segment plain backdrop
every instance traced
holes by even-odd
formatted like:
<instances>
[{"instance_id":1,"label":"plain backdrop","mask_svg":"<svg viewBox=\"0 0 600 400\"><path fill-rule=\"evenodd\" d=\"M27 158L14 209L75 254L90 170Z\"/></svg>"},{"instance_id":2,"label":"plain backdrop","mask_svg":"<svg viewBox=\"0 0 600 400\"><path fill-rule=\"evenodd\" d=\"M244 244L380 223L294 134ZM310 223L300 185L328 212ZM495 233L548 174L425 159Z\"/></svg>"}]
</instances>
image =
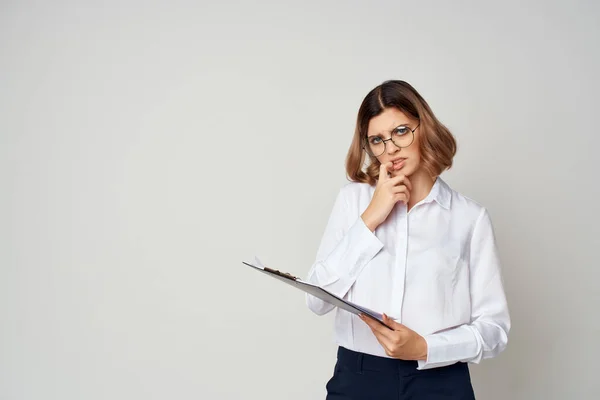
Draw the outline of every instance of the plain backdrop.
<instances>
[{"instance_id":1,"label":"plain backdrop","mask_svg":"<svg viewBox=\"0 0 600 400\"><path fill-rule=\"evenodd\" d=\"M454 166L441 176L455 189L488 207L495 227L513 324L506 352L470 369L478 399L593 399L600 390L597 374L600 292L598 195L600 7L595 1L237 1L95 1L54 2L2 0L0 12L0 400L301 399L322 399L334 366L333 313L319 318L306 308L303 294L242 265L256 256L271 267L305 276L310 268L337 191L346 181L344 163L358 108L367 92L387 79L405 79L423 95L441 121L455 134L459 147Z\"/></svg>"}]
</instances>

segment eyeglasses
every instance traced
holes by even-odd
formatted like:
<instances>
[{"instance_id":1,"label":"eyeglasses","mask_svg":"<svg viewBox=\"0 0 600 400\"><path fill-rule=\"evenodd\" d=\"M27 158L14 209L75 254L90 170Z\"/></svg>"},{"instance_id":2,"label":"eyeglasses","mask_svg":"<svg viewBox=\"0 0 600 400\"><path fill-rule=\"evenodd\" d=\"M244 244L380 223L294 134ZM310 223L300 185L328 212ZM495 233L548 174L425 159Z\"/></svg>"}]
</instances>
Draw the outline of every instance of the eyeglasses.
<instances>
[{"instance_id":1,"label":"eyeglasses","mask_svg":"<svg viewBox=\"0 0 600 400\"><path fill-rule=\"evenodd\" d=\"M388 139L383 139L380 135L367 137L366 136L363 148L370 156L377 157L383 154L386 150L386 142L391 141L397 148L404 148L410 146L414 140L414 131L419 127L420 123L413 129L411 129L407 126L399 126L391 131L391 137Z\"/></svg>"}]
</instances>

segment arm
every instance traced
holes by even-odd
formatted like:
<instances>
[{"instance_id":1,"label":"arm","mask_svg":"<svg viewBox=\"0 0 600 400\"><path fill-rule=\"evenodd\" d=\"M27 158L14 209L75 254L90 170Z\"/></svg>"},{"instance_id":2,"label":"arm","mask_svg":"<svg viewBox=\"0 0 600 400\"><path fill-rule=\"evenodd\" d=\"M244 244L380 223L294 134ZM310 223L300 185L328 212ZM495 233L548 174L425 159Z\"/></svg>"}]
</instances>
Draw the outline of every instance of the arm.
<instances>
[{"instance_id":1,"label":"arm","mask_svg":"<svg viewBox=\"0 0 600 400\"><path fill-rule=\"evenodd\" d=\"M343 187L337 196L318 249L315 262L309 271L307 281L317 285L342 298L346 295L362 270L367 264L382 248L383 244L367 226L360 216L355 217L350 215L349 207ZM306 293L306 301L308 306L315 314L322 315L332 310L334 306Z\"/></svg>"},{"instance_id":2,"label":"arm","mask_svg":"<svg viewBox=\"0 0 600 400\"><path fill-rule=\"evenodd\" d=\"M482 359L494 357L504 350L507 344L510 327L510 318L502 280L500 263L491 219L486 209L482 209L473 229L470 251L470 283L471 305L471 323L428 335L424 337L427 343L427 360L418 360L418 369L428 369L452 364L459 361L479 363Z\"/></svg>"}]
</instances>

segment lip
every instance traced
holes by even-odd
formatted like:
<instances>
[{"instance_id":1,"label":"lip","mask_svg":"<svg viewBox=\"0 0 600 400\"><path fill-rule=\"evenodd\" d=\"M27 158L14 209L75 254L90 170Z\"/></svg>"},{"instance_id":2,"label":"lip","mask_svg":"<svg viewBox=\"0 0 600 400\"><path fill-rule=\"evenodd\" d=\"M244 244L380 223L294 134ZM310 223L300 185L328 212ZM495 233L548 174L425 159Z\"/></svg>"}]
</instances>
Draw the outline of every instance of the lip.
<instances>
[{"instance_id":1,"label":"lip","mask_svg":"<svg viewBox=\"0 0 600 400\"><path fill-rule=\"evenodd\" d=\"M393 170L398 170L404 167L406 159L407 158L398 158L400 159L392 160L393 164L392 166Z\"/></svg>"}]
</instances>

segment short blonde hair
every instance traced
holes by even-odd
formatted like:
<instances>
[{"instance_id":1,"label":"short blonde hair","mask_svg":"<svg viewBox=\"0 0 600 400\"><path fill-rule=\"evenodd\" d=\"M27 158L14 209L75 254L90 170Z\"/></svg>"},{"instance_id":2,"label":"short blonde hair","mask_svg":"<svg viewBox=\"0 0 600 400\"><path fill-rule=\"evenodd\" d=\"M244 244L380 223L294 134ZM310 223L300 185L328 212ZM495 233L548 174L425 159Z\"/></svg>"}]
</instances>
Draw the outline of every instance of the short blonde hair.
<instances>
[{"instance_id":1,"label":"short blonde hair","mask_svg":"<svg viewBox=\"0 0 600 400\"><path fill-rule=\"evenodd\" d=\"M366 151L362 150L366 140L369 122L372 118L378 116L387 108L396 108L408 116L420 121L419 129L420 133L419 148L422 166L433 178L439 175L445 170L451 168L453 159L457 149L456 140L448 129L438 120L425 100L411 85L404 81L398 80L388 80L371 90L364 99L359 109L354 136L346 158L346 171L349 181L368 183L372 185L376 184L379 173L380 162L374 157L369 156L371 162L363 172Z\"/></svg>"}]
</instances>

